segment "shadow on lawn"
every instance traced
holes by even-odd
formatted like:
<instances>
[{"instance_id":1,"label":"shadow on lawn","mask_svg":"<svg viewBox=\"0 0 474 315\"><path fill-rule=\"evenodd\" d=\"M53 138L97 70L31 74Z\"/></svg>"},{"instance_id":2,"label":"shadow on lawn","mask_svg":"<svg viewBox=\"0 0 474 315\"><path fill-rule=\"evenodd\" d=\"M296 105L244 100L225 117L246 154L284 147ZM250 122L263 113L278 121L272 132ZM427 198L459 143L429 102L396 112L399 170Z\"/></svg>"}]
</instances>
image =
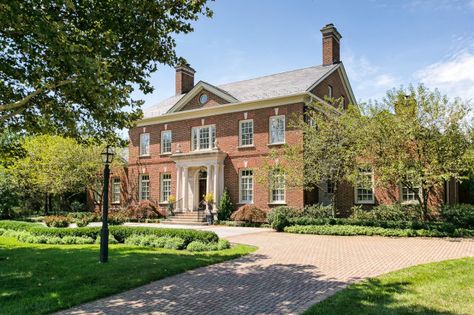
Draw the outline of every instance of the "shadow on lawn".
<instances>
[{"instance_id":1,"label":"shadow on lawn","mask_svg":"<svg viewBox=\"0 0 474 315\"><path fill-rule=\"evenodd\" d=\"M377 279L368 279L368 280L355 284L314 306L304 313L304 315L324 314L369 314L373 315L384 314L415 314L419 315L424 314L454 315L455 313L445 311L441 311L428 307L412 303L404 303L394 298L397 294L415 292L409 288L411 283L407 282L383 283Z\"/></svg>"},{"instance_id":2,"label":"shadow on lawn","mask_svg":"<svg viewBox=\"0 0 474 315\"><path fill-rule=\"evenodd\" d=\"M28 245L20 247L10 246L0 246L0 314L40 314L66 308L152 282L159 279L211 264L243 256L237 252L203 253L188 254L172 251L159 251L151 249L112 246L109 253L109 262L105 264L99 264L99 246L49 246Z\"/></svg>"}]
</instances>

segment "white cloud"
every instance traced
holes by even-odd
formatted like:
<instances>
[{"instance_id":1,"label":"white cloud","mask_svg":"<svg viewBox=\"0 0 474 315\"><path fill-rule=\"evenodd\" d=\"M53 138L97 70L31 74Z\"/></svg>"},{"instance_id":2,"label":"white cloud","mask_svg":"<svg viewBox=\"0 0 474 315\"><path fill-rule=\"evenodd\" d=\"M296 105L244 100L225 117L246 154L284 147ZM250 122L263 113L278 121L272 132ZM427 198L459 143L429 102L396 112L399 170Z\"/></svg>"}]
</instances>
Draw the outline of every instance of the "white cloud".
<instances>
[{"instance_id":1,"label":"white cloud","mask_svg":"<svg viewBox=\"0 0 474 315\"><path fill-rule=\"evenodd\" d=\"M401 84L401 82L395 75L385 72L378 66L363 56L357 56L350 51L344 52L344 64L348 73L349 78L357 100L362 102L375 99L379 99L386 95L386 91Z\"/></svg>"},{"instance_id":2,"label":"white cloud","mask_svg":"<svg viewBox=\"0 0 474 315\"><path fill-rule=\"evenodd\" d=\"M470 100L474 99L474 51L463 51L444 60L430 65L416 72L415 76L419 81L432 88L437 88L442 92L446 94L450 97L460 97L466 100Z\"/></svg>"}]
</instances>

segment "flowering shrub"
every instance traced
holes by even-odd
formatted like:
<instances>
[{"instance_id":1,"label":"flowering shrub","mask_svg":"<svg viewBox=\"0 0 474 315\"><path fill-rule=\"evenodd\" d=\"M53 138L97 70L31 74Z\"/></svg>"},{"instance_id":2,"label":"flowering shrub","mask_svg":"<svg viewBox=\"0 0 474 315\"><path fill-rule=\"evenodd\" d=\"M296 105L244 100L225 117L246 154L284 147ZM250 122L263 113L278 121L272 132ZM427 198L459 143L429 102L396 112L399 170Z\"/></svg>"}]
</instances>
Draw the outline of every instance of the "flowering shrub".
<instances>
[{"instance_id":1,"label":"flowering shrub","mask_svg":"<svg viewBox=\"0 0 474 315\"><path fill-rule=\"evenodd\" d=\"M242 206L231 215L231 220L238 221L244 221L252 223L262 223L266 221L266 214L262 209L258 208L253 205L245 205L243 206Z\"/></svg>"},{"instance_id":2,"label":"flowering shrub","mask_svg":"<svg viewBox=\"0 0 474 315\"><path fill-rule=\"evenodd\" d=\"M44 218L44 220L45 224L49 227L54 227L59 228L64 227L68 227L70 223L70 219L68 217L64 216L48 216Z\"/></svg>"}]
</instances>

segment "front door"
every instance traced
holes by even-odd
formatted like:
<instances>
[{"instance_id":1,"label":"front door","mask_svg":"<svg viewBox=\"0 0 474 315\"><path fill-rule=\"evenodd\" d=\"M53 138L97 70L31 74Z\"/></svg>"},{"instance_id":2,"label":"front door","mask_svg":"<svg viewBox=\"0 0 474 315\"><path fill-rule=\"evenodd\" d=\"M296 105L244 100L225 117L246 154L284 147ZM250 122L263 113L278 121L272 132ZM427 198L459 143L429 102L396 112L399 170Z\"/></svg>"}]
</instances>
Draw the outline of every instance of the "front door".
<instances>
[{"instance_id":1,"label":"front door","mask_svg":"<svg viewBox=\"0 0 474 315\"><path fill-rule=\"evenodd\" d=\"M198 206L198 210L204 210L205 208L204 195L205 197L207 186L207 172L205 171L200 171L199 177L198 190L198 199L199 203Z\"/></svg>"}]
</instances>

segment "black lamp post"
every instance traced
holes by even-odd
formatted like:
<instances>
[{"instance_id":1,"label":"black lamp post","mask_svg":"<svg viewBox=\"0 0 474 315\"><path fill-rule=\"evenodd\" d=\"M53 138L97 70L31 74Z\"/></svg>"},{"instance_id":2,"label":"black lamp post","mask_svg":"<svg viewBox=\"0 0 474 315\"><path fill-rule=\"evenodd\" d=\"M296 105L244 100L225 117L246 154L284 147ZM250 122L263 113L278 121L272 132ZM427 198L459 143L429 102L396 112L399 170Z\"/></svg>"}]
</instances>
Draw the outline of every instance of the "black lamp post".
<instances>
[{"instance_id":1,"label":"black lamp post","mask_svg":"<svg viewBox=\"0 0 474 315\"><path fill-rule=\"evenodd\" d=\"M114 153L112 147L107 146L101 154L104 165L104 170L103 177L104 175L103 198L102 221L101 237L100 246L100 262L105 264L108 260L108 239L109 235L108 228L108 201L109 181L110 171L109 164L113 162Z\"/></svg>"}]
</instances>

